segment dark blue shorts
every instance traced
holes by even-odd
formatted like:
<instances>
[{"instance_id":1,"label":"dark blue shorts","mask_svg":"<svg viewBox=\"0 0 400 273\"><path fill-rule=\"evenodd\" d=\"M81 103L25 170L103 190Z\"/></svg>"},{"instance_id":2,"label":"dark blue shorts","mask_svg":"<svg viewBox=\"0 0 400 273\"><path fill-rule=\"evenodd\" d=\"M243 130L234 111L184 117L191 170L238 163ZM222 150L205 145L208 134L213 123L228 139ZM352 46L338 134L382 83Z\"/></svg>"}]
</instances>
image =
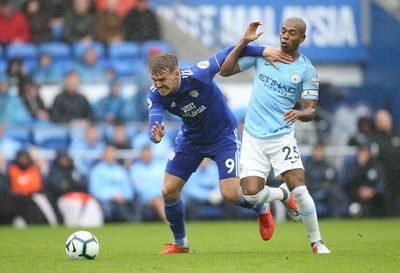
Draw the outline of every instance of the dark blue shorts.
<instances>
[{"instance_id":1,"label":"dark blue shorts","mask_svg":"<svg viewBox=\"0 0 400 273\"><path fill-rule=\"evenodd\" d=\"M166 168L166 172L173 175L181 178L186 182L194 171L195 172L202 161L206 157L210 158L216 162L218 167L220 180L227 178L238 177L241 140L241 136L236 128L232 133L222 138L218 141L210 145L197 145L192 143L183 136L180 132L175 140L175 144L170 154Z\"/></svg>"}]
</instances>

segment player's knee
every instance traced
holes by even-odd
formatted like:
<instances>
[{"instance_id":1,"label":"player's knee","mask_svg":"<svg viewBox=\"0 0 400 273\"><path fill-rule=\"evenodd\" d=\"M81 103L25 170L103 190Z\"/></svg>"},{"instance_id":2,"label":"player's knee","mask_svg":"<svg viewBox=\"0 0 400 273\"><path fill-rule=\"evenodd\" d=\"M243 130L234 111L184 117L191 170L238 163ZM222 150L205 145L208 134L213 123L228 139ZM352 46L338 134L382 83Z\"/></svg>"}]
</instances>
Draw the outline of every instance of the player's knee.
<instances>
[{"instance_id":1,"label":"player's knee","mask_svg":"<svg viewBox=\"0 0 400 273\"><path fill-rule=\"evenodd\" d=\"M163 199L166 200L173 200L179 197L179 191L163 186L161 191Z\"/></svg>"},{"instance_id":2,"label":"player's knee","mask_svg":"<svg viewBox=\"0 0 400 273\"><path fill-rule=\"evenodd\" d=\"M237 201L240 197L238 193L237 194L233 194L233 193L229 191L225 191L221 190L221 195L223 198L223 199L227 201L235 204L238 203Z\"/></svg>"},{"instance_id":3,"label":"player's knee","mask_svg":"<svg viewBox=\"0 0 400 273\"><path fill-rule=\"evenodd\" d=\"M228 178L230 179L221 180L220 185L220 192L223 199L234 204L240 204L240 189L239 180L235 178Z\"/></svg>"},{"instance_id":4,"label":"player's knee","mask_svg":"<svg viewBox=\"0 0 400 273\"><path fill-rule=\"evenodd\" d=\"M252 195L244 195L244 199L245 198L247 202L254 205L264 203L265 201L268 197L269 193L268 194L268 190L265 186L263 189L256 194Z\"/></svg>"},{"instance_id":5,"label":"player's knee","mask_svg":"<svg viewBox=\"0 0 400 273\"><path fill-rule=\"evenodd\" d=\"M265 186L265 182L262 178L256 177L247 177L243 179L242 178L240 182L241 186L241 189L244 195L248 195L248 196L257 194L263 190Z\"/></svg>"}]
</instances>

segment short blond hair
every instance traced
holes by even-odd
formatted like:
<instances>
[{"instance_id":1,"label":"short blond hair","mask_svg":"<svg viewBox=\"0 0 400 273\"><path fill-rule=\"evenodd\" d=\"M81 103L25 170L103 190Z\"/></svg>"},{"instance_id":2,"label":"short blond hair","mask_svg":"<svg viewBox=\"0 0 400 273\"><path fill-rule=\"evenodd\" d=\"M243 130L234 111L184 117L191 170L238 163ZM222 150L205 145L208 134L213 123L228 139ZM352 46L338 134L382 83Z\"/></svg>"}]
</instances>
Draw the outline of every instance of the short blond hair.
<instances>
[{"instance_id":1,"label":"short blond hair","mask_svg":"<svg viewBox=\"0 0 400 273\"><path fill-rule=\"evenodd\" d=\"M152 74L158 75L165 71L167 71L171 73L178 69L179 67L179 62L177 58L174 54L168 53L160 53L155 56L149 63L149 72Z\"/></svg>"}]
</instances>

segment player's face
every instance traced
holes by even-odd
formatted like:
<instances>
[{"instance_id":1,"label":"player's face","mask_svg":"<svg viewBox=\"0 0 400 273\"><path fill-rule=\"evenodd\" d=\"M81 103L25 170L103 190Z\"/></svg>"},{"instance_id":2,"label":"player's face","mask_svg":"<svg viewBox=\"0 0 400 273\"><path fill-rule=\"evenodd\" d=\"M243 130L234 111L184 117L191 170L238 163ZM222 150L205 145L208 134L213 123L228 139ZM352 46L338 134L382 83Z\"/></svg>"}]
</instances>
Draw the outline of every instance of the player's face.
<instances>
[{"instance_id":1,"label":"player's face","mask_svg":"<svg viewBox=\"0 0 400 273\"><path fill-rule=\"evenodd\" d=\"M175 72L170 72L166 70L164 70L164 71L158 74L151 74L151 79L152 77L153 82L161 96L166 96L170 94L171 93L176 92L179 86L180 80L180 71L178 70L173 71Z\"/></svg>"},{"instance_id":2,"label":"player's face","mask_svg":"<svg viewBox=\"0 0 400 273\"><path fill-rule=\"evenodd\" d=\"M288 20L283 23L280 34L280 39L281 49L286 52L289 53L296 51L299 47L300 43L302 43L305 39L305 35L302 30L301 25L295 21L292 21Z\"/></svg>"}]
</instances>

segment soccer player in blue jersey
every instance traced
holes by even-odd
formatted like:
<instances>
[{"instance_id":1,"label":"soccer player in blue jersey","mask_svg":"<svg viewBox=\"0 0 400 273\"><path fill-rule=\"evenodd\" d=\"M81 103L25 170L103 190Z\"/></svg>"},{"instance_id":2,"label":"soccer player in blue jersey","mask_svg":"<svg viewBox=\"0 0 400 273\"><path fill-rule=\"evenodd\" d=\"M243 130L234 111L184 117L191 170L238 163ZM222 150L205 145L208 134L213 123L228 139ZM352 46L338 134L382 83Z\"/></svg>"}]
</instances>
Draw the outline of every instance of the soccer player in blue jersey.
<instances>
[{"instance_id":1,"label":"soccer player in blue jersey","mask_svg":"<svg viewBox=\"0 0 400 273\"><path fill-rule=\"evenodd\" d=\"M294 136L294 122L298 120L305 122L313 120L318 103L319 82L316 71L308 58L298 52L299 45L305 40L306 24L302 19L295 17L285 20L281 26L280 37L281 49L293 58L292 64L278 63L278 69L267 62L263 58L253 57L240 57L240 53L249 43L247 39L242 39L239 43L230 53L221 67L220 74L224 76L230 76L255 66L255 73L252 94L246 114L240 163L241 170L240 175L243 194L248 203L261 204L282 198L283 191L265 185L266 179L273 168L275 176L281 176L285 182L280 187L289 189L299 209L298 211L310 238L312 248L315 253L330 253L330 250L322 243L314 201L305 186L304 170L296 140ZM301 96L304 105L302 110L292 109ZM249 26L256 30L261 22L254 22Z\"/></svg>"},{"instance_id":2,"label":"soccer player in blue jersey","mask_svg":"<svg viewBox=\"0 0 400 273\"><path fill-rule=\"evenodd\" d=\"M188 179L206 156L217 162L219 173L221 195L227 200L237 205L254 210L258 216L260 233L263 240L268 240L272 235L274 228L273 221L268 204L261 204L253 205L246 201L241 194L238 173L238 164L241 141L241 137L237 127L237 122L234 115L228 106L221 91L213 79L227 55L234 48L232 46L221 51L206 60L188 67L180 67L176 56L170 53L161 53L149 62L149 70L153 83L148 93L149 127L148 133L151 140L156 143L160 142L165 133L165 126L162 121L163 113L167 111L182 118L182 127L176 138L174 146L167 163L162 190L166 217L174 237L174 241L158 254L188 253L189 247L184 221L184 208L181 197L181 191ZM275 60L290 62L291 58L278 49L255 46L246 46L241 54L245 56L262 56L276 65ZM297 212L297 207L288 191L284 193L288 197L281 201L290 209L289 213ZM244 37L250 41L257 39L259 35L249 28Z\"/></svg>"}]
</instances>

